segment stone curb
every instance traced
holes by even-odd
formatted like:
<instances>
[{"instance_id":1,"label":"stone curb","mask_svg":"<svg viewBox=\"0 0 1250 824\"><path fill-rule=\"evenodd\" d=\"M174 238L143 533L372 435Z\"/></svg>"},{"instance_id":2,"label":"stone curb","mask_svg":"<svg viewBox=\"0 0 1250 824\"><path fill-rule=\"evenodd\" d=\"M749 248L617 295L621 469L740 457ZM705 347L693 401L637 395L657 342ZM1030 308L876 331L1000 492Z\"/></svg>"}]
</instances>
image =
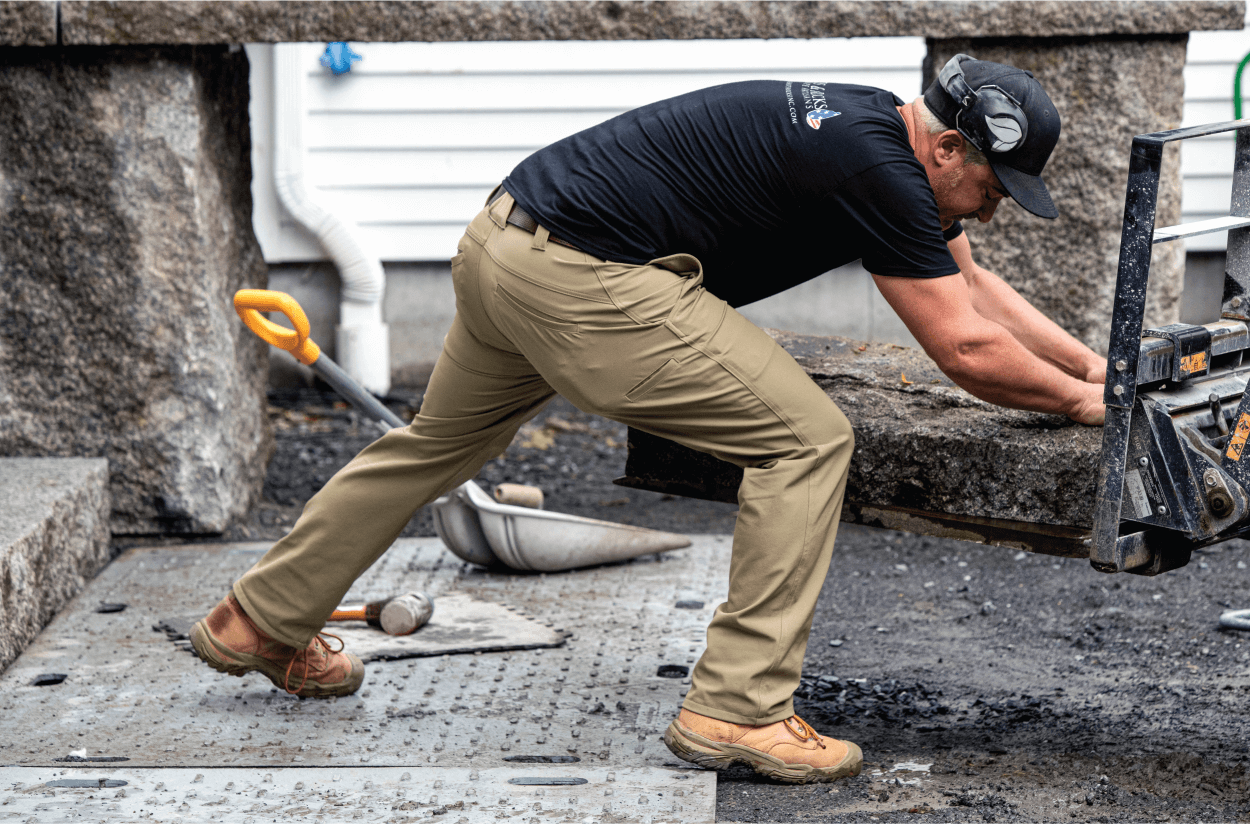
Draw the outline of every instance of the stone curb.
<instances>
[{"instance_id":1,"label":"stone curb","mask_svg":"<svg viewBox=\"0 0 1250 824\"><path fill-rule=\"evenodd\" d=\"M1076 3L1047 0L1025 3L996 0L937 2L930 0L833 0L805 3L773 2L422 2L418 0L366 0L350 3L309 1L273 2L269 0L166 2L99 2L94 0L0 3L0 37L8 45L87 45L188 44L338 40L368 41L555 40L599 40L879 36L974 37L1035 37L1172 34L1196 30L1241 29L1245 7L1242 0L1183 0L1179 2L1119 2L1104 0Z\"/></svg>"},{"instance_id":2,"label":"stone curb","mask_svg":"<svg viewBox=\"0 0 1250 824\"><path fill-rule=\"evenodd\" d=\"M104 459L66 458L0 458L0 595L0 671L7 667L69 600L81 590L109 560L109 527L108 462Z\"/></svg>"}]
</instances>

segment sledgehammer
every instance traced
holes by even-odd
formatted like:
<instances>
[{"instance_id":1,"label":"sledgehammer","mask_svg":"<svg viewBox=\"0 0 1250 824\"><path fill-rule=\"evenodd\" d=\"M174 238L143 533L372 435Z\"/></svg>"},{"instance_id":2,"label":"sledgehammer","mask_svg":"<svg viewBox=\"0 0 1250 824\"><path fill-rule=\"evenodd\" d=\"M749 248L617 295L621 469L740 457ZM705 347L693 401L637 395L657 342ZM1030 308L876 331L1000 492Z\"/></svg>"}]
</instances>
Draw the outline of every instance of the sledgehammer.
<instances>
[{"instance_id":1,"label":"sledgehammer","mask_svg":"<svg viewBox=\"0 0 1250 824\"><path fill-rule=\"evenodd\" d=\"M365 621L371 626L380 628L390 635L399 636L410 634L414 632L430 620L434 608L432 599L424 593L412 592L354 607L341 607L333 612L328 621Z\"/></svg>"}]
</instances>

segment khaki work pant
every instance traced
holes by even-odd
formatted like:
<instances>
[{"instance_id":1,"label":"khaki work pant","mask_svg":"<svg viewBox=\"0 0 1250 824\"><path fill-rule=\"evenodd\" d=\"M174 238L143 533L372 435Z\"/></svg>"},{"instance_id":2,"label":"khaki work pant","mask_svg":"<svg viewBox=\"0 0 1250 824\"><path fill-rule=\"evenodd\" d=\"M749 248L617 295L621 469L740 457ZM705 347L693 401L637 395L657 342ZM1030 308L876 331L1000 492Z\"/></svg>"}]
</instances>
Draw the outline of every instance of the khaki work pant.
<instances>
[{"instance_id":1,"label":"khaki work pant","mask_svg":"<svg viewBox=\"0 0 1250 824\"><path fill-rule=\"evenodd\" d=\"M506 450L518 428L558 392L581 409L706 452L745 468L732 552L728 600L717 608L684 707L732 723L767 724L789 717L817 598L830 561L853 444L852 427L828 397L772 339L703 287L698 260L682 254L640 265L606 262L550 241L542 226L533 234L504 223L514 199L505 194L475 217L451 262L458 310L416 419L366 448L310 501L291 532L233 587L247 613L272 637L299 648L309 643L355 580L389 547L418 508L474 476L485 462Z\"/></svg>"}]
</instances>

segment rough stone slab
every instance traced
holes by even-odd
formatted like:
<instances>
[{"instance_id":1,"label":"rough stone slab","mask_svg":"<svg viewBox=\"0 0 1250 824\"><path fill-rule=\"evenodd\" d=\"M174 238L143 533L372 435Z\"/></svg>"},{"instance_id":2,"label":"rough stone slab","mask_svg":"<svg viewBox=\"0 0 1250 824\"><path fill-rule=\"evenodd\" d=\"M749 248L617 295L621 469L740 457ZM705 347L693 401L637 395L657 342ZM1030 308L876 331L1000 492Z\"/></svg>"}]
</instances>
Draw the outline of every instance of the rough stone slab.
<instances>
[{"instance_id":1,"label":"rough stone slab","mask_svg":"<svg viewBox=\"0 0 1250 824\"><path fill-rule=\"evenodd\" d=\"M340 822L362 817L375 821L439 820L435 815L460 824L493 824L501 820L609 821L624 824L712 824L715 820L715 772L696 773L650 768L638 769L519 764L491 769L416 767L325 769L275 769L266 773L251 769L136 769L111 765L52 768L0 768L0 787L8 793L2 817L34 816L42 824L91 820L113 822L190 821L253 822L257 820L322 821L327 814Z\"/></svg>"},{"instance_id":2,"label":"rough stone slab","mask_svg":"<svg viewBox=\"0 0 1250 824\"><path fill-rule=\"evenodd\" d=\"M108 522L107 461L100 459L63 459L0 458L0 575L0 671L10 665L60 609L90 581L110 557Z\"/></svg>"},{"instance_id":3,"label":"rough stone slab","mask_svg":"<svg viewBox=\"0 0 1250 824\"><path fill-rule=\"evenodd\" d=\"M220 532L258 496L273 443L265 414L265 345L238 321L230 301L236 288L264 286L266 271L251 225L247 57L222 46L114 50L72 46L64 49L12 49L0 67L0 295L0 455L107 457L111 475L112 531L131 534Z\"/></svg>"},{"instance_id":4,"label":"rough stone slab","mask_svg":"<svg viewBox=\"0 0 1250 824\"><path fill-rule=\"evenodd\" d=\"M1051 97L1062 120L1062 134L1043 175L1060 214L1056 220L1038 219L1008 199L999 207L991 224L964 221L977 262L1000 275L1056 322L1097 351L1107 350L1123 219L1131 140L1136 135L1180 127L1182 117L1186 37L1143 39L1000 41L982 39L930 41L927 66L939 68L953 55L961 52L1033 71ZM1184 279L1184 244L1168 243L1154 246L1145 319L1147 326L1159 326L1178 321ZM1156 226L1180 224L1181 186L1179 142L1166 147L1160 179Z\"/></svg>"},{"instance_id":5,"label":"rough stone slab","mask_svg":"<svg viewBox=\"0 0 1250 824\"><path fill-rule=\"evenodd\" d=\"M885 344L866 344L842 338L807 336L769 330L847 416L855 429L856 445L848 482L843 519L859 520L856 507L892 507L923 513L942 513L1087 530L1092 521L1095 481L1101 446L1101 428L1081 426L1064 417L1004 409L978 400L957 387L921 351ZM742 474L736 467L666 440L631 430L626 476L644 487L734 502ZM918 526L910 531L929 532Z\"/></svg>"},{"instance_id":6,"label":"rough stone slab","mask_svg":"<svg viewBox=\"0 0 1250 824\"><path fill-rule=\"evenodd\" d=\"M13 1L0 3L0 37L5 45L18 46L40 46L55 45L57 41L57 16L56 3L48 0L11 0Z\"/></svg>"},{"instance_id":7,"label":"rough stone slab","mask_svg":"<svg viewBox=\"0 0 1250 824\"><path fill-rule=\"evenodd\" d=\"M240 2L103 2L72 0L61 4L63 39L67 44L104 45L342 40L361 41L593 40L784 38L909 35L932 37L1150 35L1212 29L1240 29L1244 24L1243 0L1185 0L1165 2L1098 0L1076 3L1051 0L1023 3L1006 0L964 0L955 3L932 0L828 0L824 2L499 2L438 2L367 0L360 2L274 2L251 0Z\"/></svg>"}]
</instances>

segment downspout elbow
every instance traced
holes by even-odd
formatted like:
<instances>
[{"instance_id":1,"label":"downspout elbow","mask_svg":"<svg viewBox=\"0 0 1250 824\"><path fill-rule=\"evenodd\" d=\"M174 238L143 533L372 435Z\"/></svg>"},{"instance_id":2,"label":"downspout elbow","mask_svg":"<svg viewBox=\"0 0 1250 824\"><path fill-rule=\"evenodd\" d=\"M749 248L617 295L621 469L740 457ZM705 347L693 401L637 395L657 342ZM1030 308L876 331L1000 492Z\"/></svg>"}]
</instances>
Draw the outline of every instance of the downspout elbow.
<instances>
[{"instance_id":1,"label":"downspout elbow","mask_svg":"<svg viewBox=\"0 0 1250 824\"><path fill-rule=\"evenodd\" d=\"M275 141L274 182L280 202L298 222L316 236L338 270L341 282L340 320L336 342L336 353L343 369L373 393L384 394L390 389L389 332L381 313L385 276L379 257L367 251L354 226L321 206L308 192L304 182L302 126L304 107L301 44L276 44L275 49Z\"/></svg>"}]
</instances>

